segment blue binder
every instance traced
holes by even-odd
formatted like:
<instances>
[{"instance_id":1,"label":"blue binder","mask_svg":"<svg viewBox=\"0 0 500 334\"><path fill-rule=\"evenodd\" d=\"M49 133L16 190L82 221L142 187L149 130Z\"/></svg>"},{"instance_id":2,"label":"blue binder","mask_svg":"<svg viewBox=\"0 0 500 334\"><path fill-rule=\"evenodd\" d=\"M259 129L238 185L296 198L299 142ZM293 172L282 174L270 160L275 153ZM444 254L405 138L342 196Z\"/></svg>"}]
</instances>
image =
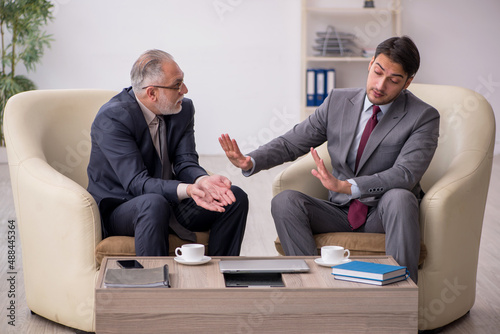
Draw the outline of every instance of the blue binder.
<instances>
[{"instance_id":1,"label":"blue binder","mask_svg":"<svg viewBox=\"0 0 500 334\"><path fill-rule=\"evenodd\" d=\"M315 102L316 100L316 106L319 106L323 102L326 97L325 91L326 85L326 71L322 69L316 69L316 97Z\"/></svg>"},{"instance_id":2,"label":"blue binder","mask_svg":"<svg viewBox=\"0 0 500 334\"><path fill-rule=\"evenodd\" d=\"M316 73L314 69L307 69L306 78L306 98L307 100L306 105L309 106L315 106L316 104Z\"/></svg>"},{"instance_id":3,"label":"blue binder","mask_svg":"<svg viewBox=\"0 0 500 334\"><path fill-rule=\"evenodd\" d=\"M333 88L335 88L335 69L322 69L308 68L306 74L306 100L307 98L306 106L310 107L317 106L321 105L324 101Z\"/></svg>"},{"instance_id":4,"label":"blue binder","mask_svg":"<svg viewBox=\"0 0 500 334\"><path fill-rule=\"evenodd\" d=\"M327 69L326 72L326 90L325 94L327 95L335 88L335 84L336 74L334 69Z\"/></svg>"}]
</instances>

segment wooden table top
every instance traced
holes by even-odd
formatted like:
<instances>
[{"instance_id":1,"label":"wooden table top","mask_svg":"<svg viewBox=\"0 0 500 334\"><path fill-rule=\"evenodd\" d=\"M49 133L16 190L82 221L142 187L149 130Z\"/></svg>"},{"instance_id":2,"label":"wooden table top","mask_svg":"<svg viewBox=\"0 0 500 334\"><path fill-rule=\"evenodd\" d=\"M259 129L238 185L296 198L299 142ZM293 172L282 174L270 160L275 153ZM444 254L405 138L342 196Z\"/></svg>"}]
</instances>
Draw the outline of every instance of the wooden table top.
<instances>
[{"instance_id":1,"label":"wooden table top","mask_svg":"<svg viewBox=\"0 0 500 334\"><path fill-rule=\"evenodd\" d=\"M146 268L152 268L162 266L168 263L170 276L170 283L173 289L226 289L223 275L219 269L219 261L226 259L236 259L240 260L249 259L282 259L295 258L304 259L311 269L308 273L298 273L282 274L285 288L272 288L275 289L330 289L334 288L343 289L417 289L416 285L411 279L384 286L380 286L336 280L331 273L331 268L318 265L313 261L319 256L302 257L214 257L207 263L199 265L187 265L181 264L174 260L174 257L134 257ZM106 289L103 282L104 271L108 268L119 268L116 261L122 259L133 259L122 257L108 257L103 260L96 287L96 289ZM350 258L354 260L397 265L396 261L390 256L354 256Z\"/></svg>"}]
</instances>

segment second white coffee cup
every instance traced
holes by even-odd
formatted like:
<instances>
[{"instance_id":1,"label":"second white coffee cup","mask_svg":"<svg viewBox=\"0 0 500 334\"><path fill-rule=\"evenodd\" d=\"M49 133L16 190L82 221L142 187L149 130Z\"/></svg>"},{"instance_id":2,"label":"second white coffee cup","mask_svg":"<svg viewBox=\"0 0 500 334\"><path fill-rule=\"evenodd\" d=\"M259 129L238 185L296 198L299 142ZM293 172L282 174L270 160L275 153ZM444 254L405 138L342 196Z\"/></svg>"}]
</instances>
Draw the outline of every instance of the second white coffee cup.
<instances>
[{"instance_id":1,"label":"second white coffee cup","mask_svg":"<svg viewBox=\"0 0 500 334\"><path fill-rule=\"evenodd\" d=\"M185 244L180 247L177 247L175 251L176 256L180 257L183 260L189 262L193 262L200 261L203 259L204 255L204 249L205 251L204 245L200 244Z\"/></svg>"},{"instance_id":2,"label":"second white coffee cup","mask_svg":"<svg viewBox=\"0 0 500 334\"><path fill-rule=\"evenodd\" d=\"M325 246L321 247L321 257L323 261L323 262L331 264L338 263L339 263L348 259L350 255L350 251L340 246Z\"/></svg>"}]
</instances>

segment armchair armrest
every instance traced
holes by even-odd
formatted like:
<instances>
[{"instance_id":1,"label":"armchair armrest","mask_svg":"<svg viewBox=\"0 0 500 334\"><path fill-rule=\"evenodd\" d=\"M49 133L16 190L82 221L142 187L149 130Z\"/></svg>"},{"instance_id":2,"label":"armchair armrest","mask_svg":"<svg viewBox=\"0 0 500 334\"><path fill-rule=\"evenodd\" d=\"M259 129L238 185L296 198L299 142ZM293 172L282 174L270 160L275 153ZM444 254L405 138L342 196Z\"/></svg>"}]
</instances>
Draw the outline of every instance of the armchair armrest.
<instances>
[{"instance_id":1,"label":"armchair armrest","mask_svg":"<svg viewBox=\"0 0 500 334\"><path fill-rule=\"evenodd\" d=\"M420 207L420 222L422 239L428 251L428 255L419 273L419 279L421 306L428 309L436 296L443 295L444 291L449 291L449 286L456 286L460 288L453 297L458 301L446 306L457 310L453 312L446 312L440 315L439 319L441 326L455 320L457 312L464 314L474 305L479 248L484 212L492 165L492 151L486 153L479 150L468 150L456 155L445 174L430 188L422 200ZM449 319L445 318L449 313Z\"/></svg>"},{"instance_id":2,"label":"armchair armrest","mask_svg":"<svg viewBox=\"0 0 500 334\"><path fill-rule=\"evenodd\" d=\"M276 176L273 182L273 196L275 196L282 191L287 189L299 191L313 197L328 200L328 191L321 183L318 179L311 174L311 170L316 168L316 165L310 153L296 161ZM330 157L328 153L326 143L317 148L318 153L323 160L328 170L331 171Z\"/></svg>"},{"instance_id":3,"label":"armchair armrest","mask_svg":"<svg viewBox=\"0 0 500 334\"><path fill-rule=\"evenodd\" d=\"M93 300L87 300L88 295L92 296L97 272L94 250L101 237L100 215L94 199L84 188L55 170L45 160L38 158L32 158L20 162L19 165L11 165L13 186L19 227L22 246L25 284L28 306L32 311L52 320L71 318L76 309L88 312L88 316L93 318ZM74 291L70 299L66 291ZM51 310L49 315L45 310ZM80 326L75 322L75 328Z\"/></svg>"}]
</instances>

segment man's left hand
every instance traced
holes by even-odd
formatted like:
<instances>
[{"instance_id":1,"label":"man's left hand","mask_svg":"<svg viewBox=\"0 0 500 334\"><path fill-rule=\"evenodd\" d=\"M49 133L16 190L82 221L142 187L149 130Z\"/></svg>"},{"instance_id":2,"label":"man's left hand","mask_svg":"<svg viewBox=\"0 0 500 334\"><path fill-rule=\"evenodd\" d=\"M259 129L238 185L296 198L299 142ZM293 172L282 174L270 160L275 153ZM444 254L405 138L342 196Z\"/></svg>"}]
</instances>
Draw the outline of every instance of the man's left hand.
<instances>
[{"instance_id":1,"label":"man's left hand","mask_svg":"<svg viewBox=\"0 0 500 334\"><path fill-rule=\"evenodd\" d=\"M312 170L311 173L320 180L324 187L330 190L338 193L351 194L351 184L347 181L342 181L338 179L329 172L325 167L323 159L320 158L317 152L314 148L311 148L311 154L316 164L317 168Z\"/></svg>"},{"instance_id":2,"label":"man's left hand","mask_svg":"<svg viewBox=\"0 0 500 334\"><path fill-rule=\"evenodd\" d=\"M218 202L223 206L229 205L235 202L236 198L231 190L231 181L227 178L223 176L219 175L212 175L210 176L201 178L198 183L199 187L211 197Z\"/></svg>"}]
</instances>

